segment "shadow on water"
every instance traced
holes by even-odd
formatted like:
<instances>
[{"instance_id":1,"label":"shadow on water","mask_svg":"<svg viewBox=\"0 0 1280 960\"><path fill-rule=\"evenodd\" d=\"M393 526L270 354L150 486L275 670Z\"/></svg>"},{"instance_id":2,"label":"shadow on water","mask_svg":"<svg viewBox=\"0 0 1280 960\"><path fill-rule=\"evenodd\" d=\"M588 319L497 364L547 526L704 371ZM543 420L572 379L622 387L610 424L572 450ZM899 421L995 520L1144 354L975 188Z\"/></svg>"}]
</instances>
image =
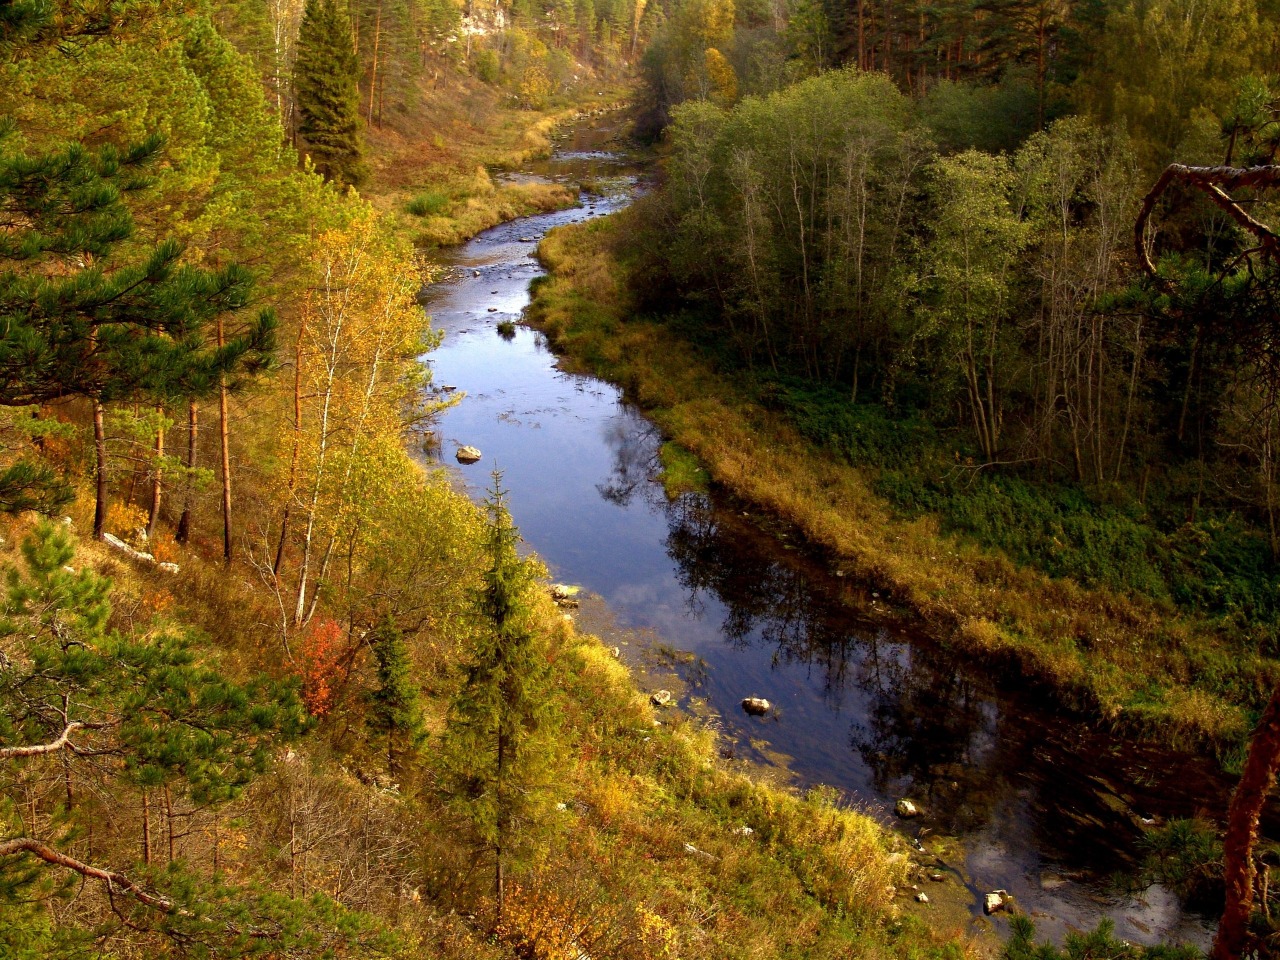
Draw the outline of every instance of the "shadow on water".
<instances>
[{"instance_id":1,"label":"shadow on water","mask_svg":"<svg viewBox=\"0 0 1280 960\"><path fill-rule=\"evenodd\" d=\"M685 677L718 715L733 755L769 762L782 755L799 784L833 784L889 821L894 799L909 795L926 811L907 831L959 837L964 853L954 867L968 877L971 890L1008 889L1051 937L1113 918L1119 936L1142 942L1167 939L1207 945L1210 927L1158 886L1137 897L1114 891L1111 875L1133 871L1143 819L1222 814L1229 786L1212 761L1118 741L1098 726L1053 713L1031 692L993 676L992 668L896 628L892 601L846 578L789 532L723 495L687 494L670 501L657 481L659 432L608 383L559 371L541 336L520 325L511 337L497 336L496 322L517 319L528 301L527 283L541 272L531 253L545 230L620 208L641 172L615 149L622 129L616 118L577 127L561 143L561 154L527 174L615 187L583 195L583 207L503 225L442 256L456 279L430 288L425 301L446 341L429 359L437 384L455 385L468 396L440 419L438 438L444 460L463 442L481 447L485 461L458 474L469 491L481 498L492 466L502 466L514 517L526 540L560 578L602 597L620 623L645 630L695 657ZM777 709L767 717L746 717L738 703L747 695L767 696Z\"/></svg>"}]
</instances>

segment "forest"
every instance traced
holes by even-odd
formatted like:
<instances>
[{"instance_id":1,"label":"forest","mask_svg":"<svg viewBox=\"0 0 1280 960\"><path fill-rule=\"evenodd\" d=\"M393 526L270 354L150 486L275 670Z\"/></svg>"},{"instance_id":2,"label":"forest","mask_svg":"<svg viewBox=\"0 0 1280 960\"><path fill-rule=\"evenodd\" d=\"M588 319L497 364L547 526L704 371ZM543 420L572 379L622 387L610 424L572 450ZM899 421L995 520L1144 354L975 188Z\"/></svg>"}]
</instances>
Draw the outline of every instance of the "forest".
<instances>
[{"instance_id":1,"label":"forest","mask_svg":"<svg viewBox=\"0 0 1280 960\"><path fill-rule=\"evenodd\" d=\"M841 467L858 471L864 502L923 549L959 543L1010 599L1003 615L964 594L966 583L919 589L916 608L1049 680L1068 655L1043 640L1063 602L1089 611L1078 631L1142 634L1126 655L1072 645L1066 708L1114 720L1117 738L1162 735L1244 774L1225 837L1197 867L1226 906L1217 957L1275 948L1266 870L1254 865L1256 823L1280 755L1280 368L1276 364L1275 152L1280 147L1280 11L1255 0L822 3L822 0L0 0L0 957L1190 957L1179 947L1123 945L1104 927L1055 947L1022 918L982 941L901 904L921 865L901 834L829 787L798 791L727 763L714 726L679 711L659 711L619 658L551 601L547 567L521 544L502 475L473 503L433 458L422 456L441 411L467 400L434 381L421 358L441 345L419 298L442 281L436 250L525 215L576 206L578 185L509 175L552 149L552 134L594 111L629 103L636 137L655 144L657 185L627 211L544 242L543 259L570 276L575 262L606 257L610 333L731 382L741 400ZM746 481L734 483L711 442L678 435L718 482L755 497ZM889 547L861 572L909 584ZM653 356L647 376L689 384Z\"/></svg>"}]
</instances>

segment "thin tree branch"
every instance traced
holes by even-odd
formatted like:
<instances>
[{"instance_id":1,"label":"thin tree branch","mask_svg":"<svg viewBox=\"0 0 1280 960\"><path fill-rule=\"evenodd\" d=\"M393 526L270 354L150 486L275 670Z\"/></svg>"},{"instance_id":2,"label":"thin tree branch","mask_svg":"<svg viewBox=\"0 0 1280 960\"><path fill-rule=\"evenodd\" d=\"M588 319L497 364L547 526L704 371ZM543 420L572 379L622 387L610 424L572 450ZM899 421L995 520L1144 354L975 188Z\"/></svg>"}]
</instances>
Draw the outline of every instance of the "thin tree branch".
<instances>
[{"instance_id":1,"label":"thin tree branch","mask_svg":"<svg viewBox=\"0 0 1280 960\"><path fill-rule=\"evenodd\" d=\"M180 912L171 900L147 891L120 873L90 865L75 859L33 838L19 837L0 842L0 857L28 853L50 864L69 869L86 877L106 882L109 893L118 891L131 896L144 905L169 913Z\"/></svg>"},{"instance_id":2,"label":"thin tree branch","mask_svg":"<svg viewBox=\"0 0 1280 960\"><path fill-rule=\"evenodd\" d=\"M29 757L55 753L65 749L69 749L75 752L76 748L69 740L70 735L76 731L85 727L85 723L74 721L68 723L59 737L54 740L44 744L22 746L0 747L0 760Z\"/></svg>"}]
</instances>

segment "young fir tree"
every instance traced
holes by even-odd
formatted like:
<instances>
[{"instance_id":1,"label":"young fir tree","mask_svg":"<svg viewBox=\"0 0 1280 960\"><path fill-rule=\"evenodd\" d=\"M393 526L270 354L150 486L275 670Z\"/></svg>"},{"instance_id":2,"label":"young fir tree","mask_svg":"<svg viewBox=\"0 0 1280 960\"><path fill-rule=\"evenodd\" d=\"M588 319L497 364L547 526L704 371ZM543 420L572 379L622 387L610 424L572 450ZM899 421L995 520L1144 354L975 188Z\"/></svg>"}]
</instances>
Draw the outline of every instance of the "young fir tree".
<instances>
[{"instance_id":1,"label":"young fir tree","mask_svg":"<svg viewBox=\"0 0 1280 960\"><path fill-rule=\"evenodd\" d=\"M368 722L371 729L386 739L388 770L393 777L399 776L403 769L401 759L404 750L420 743L425 734L417 689L413 679L408 647L391 617L387 614L370 633L370 644L376 662L377 686L369 695L370 712Z\"/></svg>"},{"instance_id":2,"label":"young fir tree","mask_svg":"<svg viewBox=\"0 0 1280 960\"><path fill-rule=\"evenodd\" d=\"M517 556L518 535L506 506L497 471L488 505L489 523L485 544L489 564L476 602L481 621L465 683L452 704L440 755L443 766L442 782L456 808L474 825L480 840L494 856L494 883L498 923L502 920L505 868L531 854L550 802L550 790L558 758L559 714L551 684L548 643L535 622L531 603L536 577L535 562Z\"/></svg>"},{"instance_id":3,"label":"young fir tree","mask_svg":"<svg viewBox=\"0 0 1280 960\"><path fill-rule=\"evenodd\" d=\"M353 45L352 27L344 5L334 0L307 0L299 34L294 72L294 84L300 119L299 132L316 167L325 177L343 184L358 184L363 177L362 147L359 134L359 64Z\"/></svg>"}]
</instances>

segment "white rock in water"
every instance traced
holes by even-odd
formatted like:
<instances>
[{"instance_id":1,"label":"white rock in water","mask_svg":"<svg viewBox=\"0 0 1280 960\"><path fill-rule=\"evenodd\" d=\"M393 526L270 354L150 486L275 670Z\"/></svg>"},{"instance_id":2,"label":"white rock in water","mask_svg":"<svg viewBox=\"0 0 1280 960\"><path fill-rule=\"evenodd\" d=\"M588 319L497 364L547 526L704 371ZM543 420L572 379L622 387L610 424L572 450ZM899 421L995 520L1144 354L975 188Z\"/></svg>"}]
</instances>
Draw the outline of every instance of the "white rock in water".
<instances>
[{"instance_id":1,"label":"white rock in water","mask_svg":"<svg viewBox=\"0 0 1280 960\"><path fill-rule=\"evenodd\" d=\"M470 464L479 461L482 457L482 453L477 447L466 445L458 448L456 452L456 458L459 463L464 464Z\"/></svg>"},{"instance_id":2,"label":"white rock in water","mask_svg":"<svg viewBox=\"0 0 1280 960\"><path fill-rule=\"evenodd\" d=\"M747 713L754 716L760 716L768 714L772 710L772 705L767 699L759 697L752 696L743 699L741 702L742 709Z\"/></svg>"},{"instance_id":3,"label":"white rock in water","mask_svg":"<svg viewBox=\"0 0 1280 960\"><path fill-rule=\"evenodd\" d=\"M984 900L984 913L988 916L1008 909L1008 892L1002 889L991 892L985 895Z\"/></svg>"},{"instance_id":4,"label":"white rock in water","mask_svg":"<svg viewBox=\"0 0 1280 960\"><path fill-rule=\"evenodd\" d=\"M672 693L664 689L657 691L651 695L650 699L654 706L662 707L668 705L672 700Z\"/></svg>"},{"instance_id":5,"label":"white rock in water","mask_svg":"<svg viewBox=\"0 0 1280 960\"><path fill-rule=\"evenodd\" d=\"M910 819L919 816L921 811L913 801L905 798L901 798L896 802L894 810L897 816L904 819Z\"/></svg>"}]
</instances>

